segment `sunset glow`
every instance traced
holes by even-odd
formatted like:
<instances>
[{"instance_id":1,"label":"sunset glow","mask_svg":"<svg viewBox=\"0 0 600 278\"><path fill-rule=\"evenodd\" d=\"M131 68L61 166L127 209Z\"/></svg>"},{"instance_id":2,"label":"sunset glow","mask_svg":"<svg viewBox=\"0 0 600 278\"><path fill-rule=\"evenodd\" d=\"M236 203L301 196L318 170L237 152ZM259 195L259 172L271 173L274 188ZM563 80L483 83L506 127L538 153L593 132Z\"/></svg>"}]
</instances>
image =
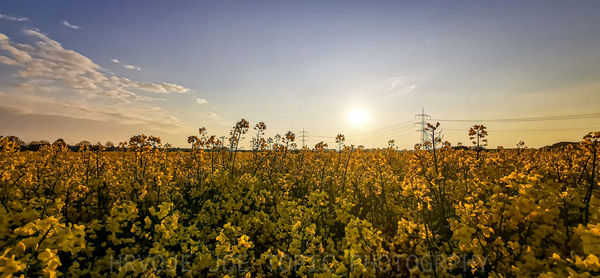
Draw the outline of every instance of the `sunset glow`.
<instances>
[{"instance_id":1,"label":"sunset glow","mask_svg":"<svg viewBox=\"0 0 600 278\"><path fill-rule=\"evenodd\" d=\"M369 116L366 110L362 108L354 108L348 112L348 122L353 126L357 127L361 127L365 125L368 122Z\"/></svg>"}]
</instances>

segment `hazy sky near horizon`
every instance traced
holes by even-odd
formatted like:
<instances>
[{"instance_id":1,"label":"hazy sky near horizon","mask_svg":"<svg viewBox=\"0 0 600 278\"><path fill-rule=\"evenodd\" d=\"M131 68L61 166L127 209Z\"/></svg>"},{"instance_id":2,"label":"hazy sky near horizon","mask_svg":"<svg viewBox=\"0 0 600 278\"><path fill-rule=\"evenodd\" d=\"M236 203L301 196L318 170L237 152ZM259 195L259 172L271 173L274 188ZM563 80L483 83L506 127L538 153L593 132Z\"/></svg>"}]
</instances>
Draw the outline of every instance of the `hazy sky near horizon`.
<instances>
[{"instance_id":1,"label":"hazy sky near horizon","mask_svg":"<svg viewBox=\"0 0 600 278\"><path fill-rule=\"evenodd\" d=\"M346 134L348 143L380 147L393 138L401 148L411 148L420 138L413 121L422 108L435 119L494 119L576 115L600 112L600 1L193 1L105 1L7 1L0 3L0 135L17 135L27 141L41 139L54 140L60 137L73 144L81 140L118 142L140 133L157 135L176 146L187 147L186 138L204 125L210 134L226 135L238 119L247 118L253 126L258 120L267 123L267 135L295 131L298 140L304 127L310 146L322 140L332 144L337 133ZM600 130L600 117L575 120L502 122L483 122L488 128L490 145L512 147L521 139L531 146L541 146L559 141L578 140L588 131ZM467 128L474 123L441 121L446 141L468 143ZM359 125L348 119L351 112L360 110L365 124Z\"/></svg>"}]
</instances>

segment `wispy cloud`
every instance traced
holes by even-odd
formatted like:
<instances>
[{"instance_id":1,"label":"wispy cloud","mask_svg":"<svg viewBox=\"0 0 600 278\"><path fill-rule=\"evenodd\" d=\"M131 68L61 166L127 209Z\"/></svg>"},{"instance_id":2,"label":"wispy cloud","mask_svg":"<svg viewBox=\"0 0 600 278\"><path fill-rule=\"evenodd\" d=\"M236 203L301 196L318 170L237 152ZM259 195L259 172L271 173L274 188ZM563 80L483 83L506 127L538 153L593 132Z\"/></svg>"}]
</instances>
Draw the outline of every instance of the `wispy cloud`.
<instances>
[{"instance_id":1,"label":"wispy cloud","mask_svg":"<svg viewBox=\"0 0 600 278\"><path fill-rule=\"evenodd\" d=\"M20 22L24 21L28 21L30 20L26 17L17 16L2 14L0 14L0 19L8 20L12 21L16 21Z\"/></svg>"},{"instance_id":2,"label":"wispy cloud","mask_svg":"<svg viewBox=\"0 0 600 278\"><path fill-rule=\"evenodd\" d=\"M81 29L81 27L77 25L72 24L66 21L61 22L63 23L63 25L69 28L74 29Z\"/></svg>"},{"instance_id":3,"label":"wispy cloud","mask_svg":"<svg viewBox=\"0 0 600 278\"><path fill-rule=\"evenodd\" d=\"M132 70L139 70L137 71L141 70L141 67L129 64L126 64L122 66L124 67L124 68ZM112 62L116 64L120 64L121 63L119 59L114 58L110 60L112 61Z\"/></svg>"},{"instance_id":4,"label":"wispy cloud","mask_svg":"<svg viewBox=\"0 0 600 278\"><path fill-rule=\"evenodd\" d=\"M127 69L134 70L141 70L141 68L137 66L131 65L125 65L123 66Z\"/></svg>"},{"instance_id":5,"label":"wispy cloud","mask_svg":"<svg viewBox=\"0 0 600 278\"><path fill-rule=\"evenodd\" d=\"M64 100L59 100L48 95L22 94L13 94L7 93L1 96L3 101L0 106L11 109L15 114L30 115L37 115L60 116L78 119L102 121L131 125L145 125L152 129L174 130L184 125L180 120L163 109L158 107L124 105L123 103L110 104L97 102L92 105L81 100L74 99ZM8 103L12 105L5 105Z\"/></svg>"},{"instance_id":6,"label":"wispy cloud","mask_svg":"<svg viewBox=\"0 0 600 278\"><path fill-rule=\"evenodd\" d=\"M414 91L418 87L414 83L409 81L409 78L402 76L392 77L387 80L385 87L385 91L391 96L398 97Z\"/></svg>"},{"instance_id":7,"label":"wispy cloud","mask_svg":"<svg viewBox=\"0 0 600 278\"><path fill-rule=\"evenodd\" d=\"M17 107L28 107L32 111L40 111L50 109L48 103L63 103L62 108L52 110L53 114L74 117L82 117L119 122L177 127L183 126L182 122L166 110L152 104L156 98L140 94L144 92L159 94L189 94L190 89L177 84L167 83L141 82L118 76L105 73L100 66L87 57L75 51L63 48L61 44L39 31L31 29L26 29L22 32L34 40L33 44L16 43L0 32L0 50L4 50L7 56L0 56L0 63L16 68L14 80L19 82L19 86L15 86L9 95L2 95L2 103ZM105 111L119 111L121 114L111 114ZM88 111L86 115L79 116L83 110Z\"/></svg>"},{"instance_id":8,"label":"wispy cloud","mask_svg":"<svg viewBox=\"0 0 600 278\"><path fill-rule=\"evenodd\" d=\"M209 102L206 99L202 98L195 97L196 103L201 104L206 104Z\"/></svg>"}]
</instances>

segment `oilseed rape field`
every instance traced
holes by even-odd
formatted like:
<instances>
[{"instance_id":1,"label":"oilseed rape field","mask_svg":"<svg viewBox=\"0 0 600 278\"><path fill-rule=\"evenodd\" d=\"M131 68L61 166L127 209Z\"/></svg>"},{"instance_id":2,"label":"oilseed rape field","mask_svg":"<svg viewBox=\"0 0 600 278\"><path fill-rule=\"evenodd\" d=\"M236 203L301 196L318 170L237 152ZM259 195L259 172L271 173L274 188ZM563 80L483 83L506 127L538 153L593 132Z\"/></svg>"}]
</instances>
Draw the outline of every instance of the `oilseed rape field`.
<instances>
[{"instance_id":1,"label":"oilseed rape field","mask_svg":"<svg viewBox=\"0 0 600 278\"><path fill-rule=\"evenodd\" d=\"M339 150L329 150L322 142L313 148L291 149L295 136L289 132L281 141L271 142L259 137L253 140L254 152L238 152L236 138L247 131L247 123L238 124L232 132L230 149L201 129L199 136L190 136L191 151L175 151L161 144L160 138L142 135L133 137L110 152L99 145L82 147L75 152L60 144L42 146L38 151L22 151L8 138L2 138L0 158L0 272L3 277L63 276L104 277L481 277L592 277L600 274L600 221L598 190L598 132L588 134L578 143L554 148L532 149L521 146L516 149L451 148L448 143L417 146L415 151L399 151L393 148L370 150L343 145L344 136L338 136Z\"/></svg>"},{"instance_id":2,"label":"oilseed rape field","mask_svg":"<svg viewBox=\"0 0 600 278\"><path fill-rule=\"evenodd\" d=\"M90 1L0 0L0 278L59 277L363 278L420 277L443 278L600 277L600 0L477 1L343 0L313 1L176 1L154 0Z\"/></svg>"}]
</instances>

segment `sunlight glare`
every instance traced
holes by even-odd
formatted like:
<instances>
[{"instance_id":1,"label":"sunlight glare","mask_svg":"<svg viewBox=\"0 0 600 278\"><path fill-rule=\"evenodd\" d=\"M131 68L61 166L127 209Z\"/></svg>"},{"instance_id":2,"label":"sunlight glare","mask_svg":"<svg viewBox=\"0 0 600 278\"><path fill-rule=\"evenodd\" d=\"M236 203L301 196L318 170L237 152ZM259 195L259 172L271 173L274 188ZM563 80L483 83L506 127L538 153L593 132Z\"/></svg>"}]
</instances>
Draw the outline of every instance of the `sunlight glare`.
<instances>
[{"instance_id":1,"label":"sunlight glare","mask_svg":"<svg viewBox=\"0 0 600 278\"><path fill-rule=\"evenodd\" d=\"M348 120L350 124L356 127L360 127L366 124L368 120L368 114L366 110L362 108L354 108L349 111L348 116Z\"/></svg>"}]
</instances>

